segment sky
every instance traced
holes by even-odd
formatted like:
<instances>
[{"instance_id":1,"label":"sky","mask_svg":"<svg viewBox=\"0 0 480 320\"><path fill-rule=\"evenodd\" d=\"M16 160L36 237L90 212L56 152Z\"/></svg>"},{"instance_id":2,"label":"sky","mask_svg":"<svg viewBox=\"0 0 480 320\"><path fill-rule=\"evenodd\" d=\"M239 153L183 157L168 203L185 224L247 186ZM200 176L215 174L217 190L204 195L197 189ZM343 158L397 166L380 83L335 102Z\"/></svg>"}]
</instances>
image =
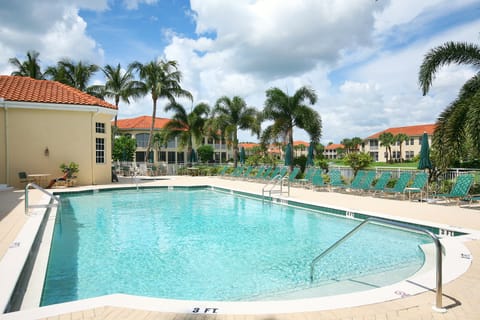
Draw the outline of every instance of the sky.
<instances>
[{"instance_id":1,"label":"sky","mask_svg":"<svg viewBox=\"0 0 480 320\"><path fill-rule=\"evenodd\" d=\"M418 71L425 55L430 49L449 41L480 44L480 0L281 0L75 0L0 0L0 74L10 74L14 70L7 60L15 56L22 62L28 50L38 51L43 70L64 57L101 66L119 64L125 68L133 61L145 63L158 59L176 60L183 75L182 86L193 94L194 101L179 100L188 109L203 101L213 106L218 98L240 96L252 107L263 110L266 90L276 87L291 95L301 86L310 86L319 98L313 107L320 115L323 123L321 143L338 142L345 138L359 137L364 138L390 127L434 123L439 115L456 97L462 85L478 71L466 66L448 66L440 69L428 94L423 96L418 84ZM119 105L119 119L152 114L151 96ZM294 139L309 141L308 135L302 129L294 129ZM257 141L257 137L244 130L239 136L240 141ZM160 99L157 117L170 117L163 109L167 102ZM105 80L99 72L91 84L101 84Z\"/></svg>"}]
</instances>

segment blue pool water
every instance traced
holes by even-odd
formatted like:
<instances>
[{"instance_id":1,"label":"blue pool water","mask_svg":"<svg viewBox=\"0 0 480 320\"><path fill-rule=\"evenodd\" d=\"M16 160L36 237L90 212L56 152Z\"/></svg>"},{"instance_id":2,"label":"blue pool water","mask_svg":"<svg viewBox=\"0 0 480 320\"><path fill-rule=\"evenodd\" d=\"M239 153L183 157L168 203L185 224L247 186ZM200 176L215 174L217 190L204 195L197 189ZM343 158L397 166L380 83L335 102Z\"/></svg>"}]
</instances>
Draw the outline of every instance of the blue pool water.
<instances>
[{"instance_id":1,"label":"blue pool water","mask_svg":"<svg viewBox=\"0 0 480 320\"><path fill-rule=\"evenodd\" d=\"M312 259L357 225L359 221L289 206L273 204L209 189L188 190L140 189L63 195L55 227L41 304L46 305L116 293L176 299L199 300L250 300L261 299L341 281L363 282L368 289L397 282L416 272L423 265L424 257L419 245L430 242L425 236L396 229L369 224L317 264L314 284L309 283L309 266Z\"/></svg>"}]
</instances>

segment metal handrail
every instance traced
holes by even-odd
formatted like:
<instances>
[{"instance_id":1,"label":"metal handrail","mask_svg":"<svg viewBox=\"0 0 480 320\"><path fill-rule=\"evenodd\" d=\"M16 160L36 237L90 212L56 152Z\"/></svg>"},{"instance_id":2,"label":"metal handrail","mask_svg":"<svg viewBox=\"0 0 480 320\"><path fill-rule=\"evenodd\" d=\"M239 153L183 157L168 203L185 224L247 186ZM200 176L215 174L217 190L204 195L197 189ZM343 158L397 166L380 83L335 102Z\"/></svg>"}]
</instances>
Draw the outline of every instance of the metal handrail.
<instances>
[{"instance_id":1,"label":"metal handrail","mask_svg":"<svg viewBox=\"0 0 480 320\"><path fill-rule=\"evenodd\" d=\"M268 181L262 189L262 196L264 199L265 193L265 191L268 191L270 198L273 192L273 188L278 185L280 185L280 189L278 192L278 193L282 194L283 192L283 176L279 174ZM290 189L288 184L288 190L287 194L289 197L289 189ZM271 186L269 190L265 190L265 189L270 186Z\"/></svg>"},{"instance_id":2,"label":"metal handrail","mask_svg":"<svg viewBox=\"0 0 480 320\"><path fill-rule=\"evenodd\" d=\"M25 187L25 214L28 215L29 209L30 208L47 208L57 206L60 201L60 198L45 190L45 189L34 183L28 183ZM58 202L56 203L50 203L47 205L34 205L30 206L29 203L29 189L30 187L34 187L35 189L39 190L50 197L51 200L54 200Z\"/></svg>"},{"instance_id":3,"label":"metal handrail","mask_svg":"<svg viewBox=\"0 0 480 320\"><path fill-rule=\"evenodd\" d=\"M322 258L337 247L340 244L349 238L366 224L372 222L374 223L385 224L426 234L432 238L434 242L436 250L436 303L433 309L438 312L444 312L447 310L442 307L442 246L438 237L430 231L400 222L382 219L381 218L369 217L337 241L315 258L314 258L310 264L310 281L313 282L315 264Z\"/></svg>"}]
</instances>

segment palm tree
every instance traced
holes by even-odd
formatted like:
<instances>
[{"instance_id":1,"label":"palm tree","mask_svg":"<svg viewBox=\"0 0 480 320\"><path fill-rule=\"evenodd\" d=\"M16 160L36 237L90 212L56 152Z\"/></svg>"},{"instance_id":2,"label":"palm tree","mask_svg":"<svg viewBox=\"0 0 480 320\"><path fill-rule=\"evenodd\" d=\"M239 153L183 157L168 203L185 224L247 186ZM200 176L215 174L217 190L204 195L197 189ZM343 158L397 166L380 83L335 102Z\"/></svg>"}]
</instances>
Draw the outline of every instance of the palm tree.
<instances>
[{"instance_id":1,"label":"palm tree","mask_svg":"<svg viewBox=\"0 0 480 320\"><path fill-rule=\"evenodd\" d=\"M27 52L27 60L21 62L16 58L10 58L9 61L10 64L18 69L10 74L13 76L17 76L30 77L34 79L38 79L40 80L45 78L41 71L39 56L39 53L33 50Z\"/></svg>"},{"instance_id":2,"label":"palm tree","mask_svg":"<svg viewBox=\"0 0 480 320\"><path fill-rule=\"evenodd\" d=\"M182 97L186 97L192 100L192 96L191 93L183 89L180 85L182 74L178 69L177 62L175 61L167 61L159 60L143 64L139 62L134 62L129 66L138 71L140 79L142 80L142 90L143 94L151 93L152 103L153 101L152 115L152 119L146 153L148 155L152 146L153 134L155 124L157 105L158 98L167 98L172 103L176 103L175 98Z\"/></svg>"},{"instance_id":3,"label":"palm tree","mask_svg":"<svg viewBox=\"0 0 480 320\"><path fill-rule=\"evenodd\" d=\"M317 96L313 90L307 87L302 87L297 90L293 96L289 96L278 88L272 88L266 91L267 100L265 101L264 114L265 119L273 120L273 124L267 127L264 131L261 140L265 142L283 136L286 142L293 146L293 128L296 127L303 129L309 134L311 143L318 143L321 136L321 129L322 127L320 115L312 108L305 104L306 101L310 104L315 104L317 100ZM290 168L290 171L293 167L293 162ZM293 158L293 147L291 157Z\"/></svg>"},{"instance_id":4,"label":"palm tree","mask_svg":"<svg viewBox=\"0 0 480 320\"><path fill-rule=\"evenodd\" d=\"M118 111L119 102L122 101L129 104L131 98L137 98L142 95L143 91L142 83L134 79L133 70L133 66L129 66L126 71L122 71L120 64L119 63L116 67L107 64L102 70L106 78L105 85L98 86L94 86L93 89L98 92L104 97L113 99ZM117 128L117 115L116 113L114 123L114 128Z\"/></svg>"},{"instance_id":5,"label":"palm tree","mask_svg":"<svg viewBox=\"0 0 480 320\"><path fill-rule=\"evenodd\" d=\"M383 132L379 137L380 145L385 147L386 149L387 157L386 162L392 162L392 152L391 147L394 142L394 135L390 132Z\"/></svg>"},{"instance_id":6,"label":"palm tree","mask_svg":"<svg viewBox=\"0 0 480 320\"><path fill-rule=\"evenodd\" d=\"M168 112L173 111L174 113L172 119L168 122L164 128L166 134L165 137L167 141L173 137L178 137L180 142L181 147L187 147L188 153L188 158L190 160L194 142L197 145L201 144L204 136L204 130L208 115L210 111L210 107L205 103L201 103L195 106L193 110L188 114L183 106L177 103L170 103L165 107L165 111Z\"/></svg>"},{"instance_id":7,"label":"palm tree","mask_svg":"<svg viewBox=\"0 0 480 320\"><path fill-rule=\"evenodd\" d=\"M399 146L400 156L400 160L402 160L403 159L402 154L402 148L403 142L404 142L410 139L410 137L404 133L399 133L394 136L394 141L398 142Z\"/></svg>"},{"instance_id":8,"label":"palm tree","mask_svg":"<svg viewBox=\"0 0 480 320\"><path fill-rule=\"evenodd\" d=\"M256 109L252 107L248 107L243 99L238 96L234 96L231 100L228 96L223 96L217 100L213 112L213 117L215 120L215 127L219 128L223 135L226 137L227 141L233 145L234 157L234 167L237 167L239 151L238 144L238 130L249 130L258 136L260 133L260 125L261 121L258 113Z\"/></svg>"},{"instance_id":9,"label":"palm tree","mask_svg":"<svg viewBox=\"0 0 480 320\"><path fill-rule=\"evenodd\" d=\"M63 59L58 62L56 66L52 66L48 67L45 73L52 80L57 81L77 89L84 92L94 95L96 94L95 87L89 87L88 84L93 76L99 69L98 65L86 63L81 61L76 63L69 59Z\"/></svg>"},{"instance_id":10,"label":"palm tree","mask_svg":"<svg viewBox=\"0 0 480 320\"><path fill-rule=\"evenodd\" d=\"M419 72L419 81L421 89L424 95L428 93L431 87L437 71L440 67L454 63L468 65L474 67L477 71L476 75L467 81L461 89L458 97L442 112L437 121L432 143L432 150L439 155L437 157L437 163L446 167L455 160L467 156L474 157L480 155L480 46L473 44L465 43L447 42L441 46L431 49L425 56Z\"/></svg>"}]
</instances>

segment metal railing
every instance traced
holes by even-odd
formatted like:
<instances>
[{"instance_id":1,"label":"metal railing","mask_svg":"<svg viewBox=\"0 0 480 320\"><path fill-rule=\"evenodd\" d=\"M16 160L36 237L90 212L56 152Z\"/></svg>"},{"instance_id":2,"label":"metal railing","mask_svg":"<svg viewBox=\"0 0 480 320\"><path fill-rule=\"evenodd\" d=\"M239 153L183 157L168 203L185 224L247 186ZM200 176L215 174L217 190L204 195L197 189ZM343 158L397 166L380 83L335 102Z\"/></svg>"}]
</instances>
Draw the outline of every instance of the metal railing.
<instances>
[{"instance_id":1,"label":"metal railing","mask_svg":"<svg viewBox=\"0 0 480 320\"><path fill-rule=\"evenodd\" d=\"M433 309L438 312L444 312L447 310L442 307L442 246L437 236L430 231L417 227L399 222L388 220L372 217L365 220L341 238L315 258L314 258L310 264L310 281L313 282L315 264L321 259L349 238L366 224L371 223L384 224L418 232L428 235L433 239L436 251L436 300Z\"/></svg>"},{"instance_id":2,"label":"metal railing","mask_svg":"<svg viewBox=\"0 0 480 320\"><path fill-rule=\"evenodd\" d=\"M28 183L25 187L25 214L28 215L30 207L31 208L49 208L58 206L59 202L60 202L60 198L45 190L45 189L34 183ZM50 197L50 199L49 204L31 205L29 205L29 191L30 187L32 187L38 190L39 190ZM56 203L52 202L52 200L57 202Z\"/></svg>"},{"instance_id":3,"label":"metal railing","mask_svg":"<svg viewBox=\"0 0 480 320\"><path fill-rule=\"evenodd\" d=\"M288 180L287 187L287 191L283 191L283 179L282 175L277 175L267 182L263 188L262 189L262 198L264 201L266 191L271 198L272 194L279 194L281 195L285 193L286 193L288 197L290 194L290 183ZM275 190L274 187L279 187L279 189ZM270 187L270 189L266 188Z\"/></svg>"}]
</instances>

